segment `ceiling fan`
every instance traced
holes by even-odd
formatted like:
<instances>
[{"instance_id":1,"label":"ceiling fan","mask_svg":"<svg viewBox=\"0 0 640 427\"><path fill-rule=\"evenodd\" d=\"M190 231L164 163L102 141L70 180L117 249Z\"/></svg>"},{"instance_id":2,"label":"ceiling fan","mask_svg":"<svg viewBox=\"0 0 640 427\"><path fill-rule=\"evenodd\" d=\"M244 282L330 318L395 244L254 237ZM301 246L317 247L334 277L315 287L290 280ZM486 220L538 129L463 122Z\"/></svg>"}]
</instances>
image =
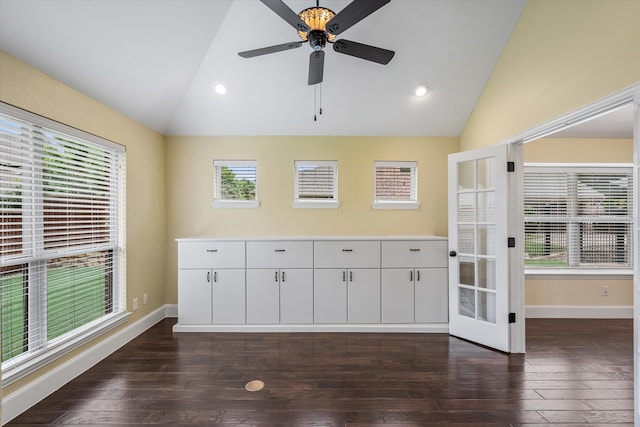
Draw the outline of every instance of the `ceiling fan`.
<instances>
[{"instance_id":1,"label":"ceiling fan","mask_svg":"<svg viewBox=\"0 0 640 427\"><path fill-rule=\"evenodd\" d=\"M298 14L294 12L281 0L259 0L296 29L301 40L237 53L244 58L248 58L298 48L308 41L313 50L310 56L309 63L308 85L314 85L323 81L324 58L324 48L327 42L332 43L334 51L381 64L386 65L395 56L393 51L344 39L336 40L336 36L349 28L391 1L392 0L354 0L336 14L332 10L319 6L319 0L316 0L316 7L307 8Z\"/></svg>"}]
</instances>

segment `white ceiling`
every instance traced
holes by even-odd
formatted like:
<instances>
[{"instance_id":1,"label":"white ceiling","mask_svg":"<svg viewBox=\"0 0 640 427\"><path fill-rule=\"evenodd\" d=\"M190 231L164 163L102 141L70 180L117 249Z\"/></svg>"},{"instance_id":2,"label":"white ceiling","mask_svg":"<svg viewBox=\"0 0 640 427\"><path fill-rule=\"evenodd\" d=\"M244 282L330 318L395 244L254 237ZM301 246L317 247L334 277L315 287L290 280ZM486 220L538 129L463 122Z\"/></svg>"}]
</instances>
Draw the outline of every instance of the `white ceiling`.
<instances>
[{"instance_id":1,"label":"white ceiling","mask_svg":"<svg viewBox=\"0 0 640 427\"><path fill-rule=\"evenodd\" d=\"M0 49L163 134L194 135L410 135L455 136L460 135L524 7L527 0L394 0L337 37L394 50L395 58L386 66L336 53L327 45L324 78L321 90L323 113L314 123L314 88L306 85L310 46L248 59L238 57L237 52L298 40L294 29L258 0L0 0ZM315 5L315 0L284 0L296 12ZM320 5L338 12L351 0L320 0ZM210 86L216 81L224 81L230 89L226 96L215 95ZM427 82L431 92L422 99L411 95L416 85Z\"/></svg>"}]
</instances>

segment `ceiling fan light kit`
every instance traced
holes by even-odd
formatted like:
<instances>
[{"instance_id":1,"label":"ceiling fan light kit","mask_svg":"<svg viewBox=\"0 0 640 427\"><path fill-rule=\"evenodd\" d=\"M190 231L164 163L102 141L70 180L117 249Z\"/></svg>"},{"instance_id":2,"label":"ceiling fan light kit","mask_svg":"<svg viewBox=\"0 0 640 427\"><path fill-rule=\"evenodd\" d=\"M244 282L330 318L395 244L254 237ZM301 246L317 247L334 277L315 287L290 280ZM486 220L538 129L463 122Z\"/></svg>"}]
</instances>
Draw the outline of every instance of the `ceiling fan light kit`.
<instances>
[{"instance_id":1,"label":"ceiling fan light kit","mask_svg":"<svg viewBox=\"0 0 640 427\"><path fill-rule=\"evenodd\" d=\"M323 82L324 54L325 43L333 43L333 51L385 65L393 58L395 52L390 50L364 44L344 39L336 40L337 35L346 30L391 1L392 0L354 0L336 14L331 10L319 6L319 0L317 0L316 7L306 8L298 14L294 12L281 0L259 0L294 28L302 42L291 42L237 53L242 57L247 58L293 49L300 47L303 42L308 42L313 50L310 56L309 65L308 85L314 85Z\"/></svg>"}]
</instances>

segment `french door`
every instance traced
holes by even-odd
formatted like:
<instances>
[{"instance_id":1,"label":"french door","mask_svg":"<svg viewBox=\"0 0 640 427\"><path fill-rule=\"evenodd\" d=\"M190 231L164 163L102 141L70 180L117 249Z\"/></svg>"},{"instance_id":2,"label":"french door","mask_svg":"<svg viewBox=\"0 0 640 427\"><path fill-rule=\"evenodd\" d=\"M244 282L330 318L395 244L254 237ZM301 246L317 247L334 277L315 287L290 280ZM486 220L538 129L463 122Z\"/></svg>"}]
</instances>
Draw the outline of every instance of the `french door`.
<instances>
[{"instance_id":1,"label":"french door","mask_svg":"<svg viewBox=\"0 0 640 427\"><path fill-rule=\"evenodd\" d=\"M509 305L509 248L508 223L509 219L508 204L509 177L508 166L508 145L504 144L449 155L449 263L449 326L451 335L506 352L510 351Z\"/></svg>"}]
</instances>

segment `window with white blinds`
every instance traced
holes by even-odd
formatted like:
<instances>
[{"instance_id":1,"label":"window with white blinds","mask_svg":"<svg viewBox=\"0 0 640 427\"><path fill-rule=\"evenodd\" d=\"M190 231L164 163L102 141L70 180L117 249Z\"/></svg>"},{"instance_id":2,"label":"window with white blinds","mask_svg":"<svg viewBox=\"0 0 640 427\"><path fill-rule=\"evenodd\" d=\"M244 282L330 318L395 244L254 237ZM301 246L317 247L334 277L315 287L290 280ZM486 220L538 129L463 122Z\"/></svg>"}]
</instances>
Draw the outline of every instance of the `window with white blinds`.
<instances>
[{"instance_id":1,"label":"window with white blinds","mask_svg":"<svg viewBox=\"0 0 640 427\"><path fill-rule=\"evenodd\" d=\"M633 211L633 172L631 166L603 165L572 165L526 164L524 171L525 264L526 268L604 269L632 269L634 256L632 239Z\"/></svg>"},{"instance_id":2,"label":"window with white blinds","mask_svg":"<svg viewBox=\"0 0 640 427\"><path fill-rule=\"evenodd\" d=\"M222 160L214 160L214 196L213 207L258 207L257 190L257 161L252 161L238 160L234 161Z\"/></svg>"},{"instance_id":3,"label":"window with white blinds","mask_svg":"<svg viewBox=\"0 0 640 427\"><path fill-rule=\"evenodd\" d=\"M295 161L294 201L292 206L297 207L322 208L335 208L339 206L338 195L338 166L337 161Z\"/></svg>"},{"instance_id":4,"label":"window with white blinds","mask_svg":"<svg viewBox=\"0 0 640 427\"><path fill-rule=\"evenodd\" d=\"M0 216L2 220L0 231L0 304L2 312L2 349L1 354L3 384L12 381L60 354L63 349L69 350L71 341L76 345L125 319L124 227L125 223L125 156L123 147L75 129L7 105L0 103Z\"/></svg>"},{"instance_id":5,"label":"window with white blinds","mask_svg":"<svg viewBox=\"0 0 640 427\"><path fill-rule=\"evenodd\" d=\"M417 198L417 162L403 161L394 162L384 161L374 161L374 198L373 207L377 209L417 209L419 206Z\"/></svg>"}]
</instances>

